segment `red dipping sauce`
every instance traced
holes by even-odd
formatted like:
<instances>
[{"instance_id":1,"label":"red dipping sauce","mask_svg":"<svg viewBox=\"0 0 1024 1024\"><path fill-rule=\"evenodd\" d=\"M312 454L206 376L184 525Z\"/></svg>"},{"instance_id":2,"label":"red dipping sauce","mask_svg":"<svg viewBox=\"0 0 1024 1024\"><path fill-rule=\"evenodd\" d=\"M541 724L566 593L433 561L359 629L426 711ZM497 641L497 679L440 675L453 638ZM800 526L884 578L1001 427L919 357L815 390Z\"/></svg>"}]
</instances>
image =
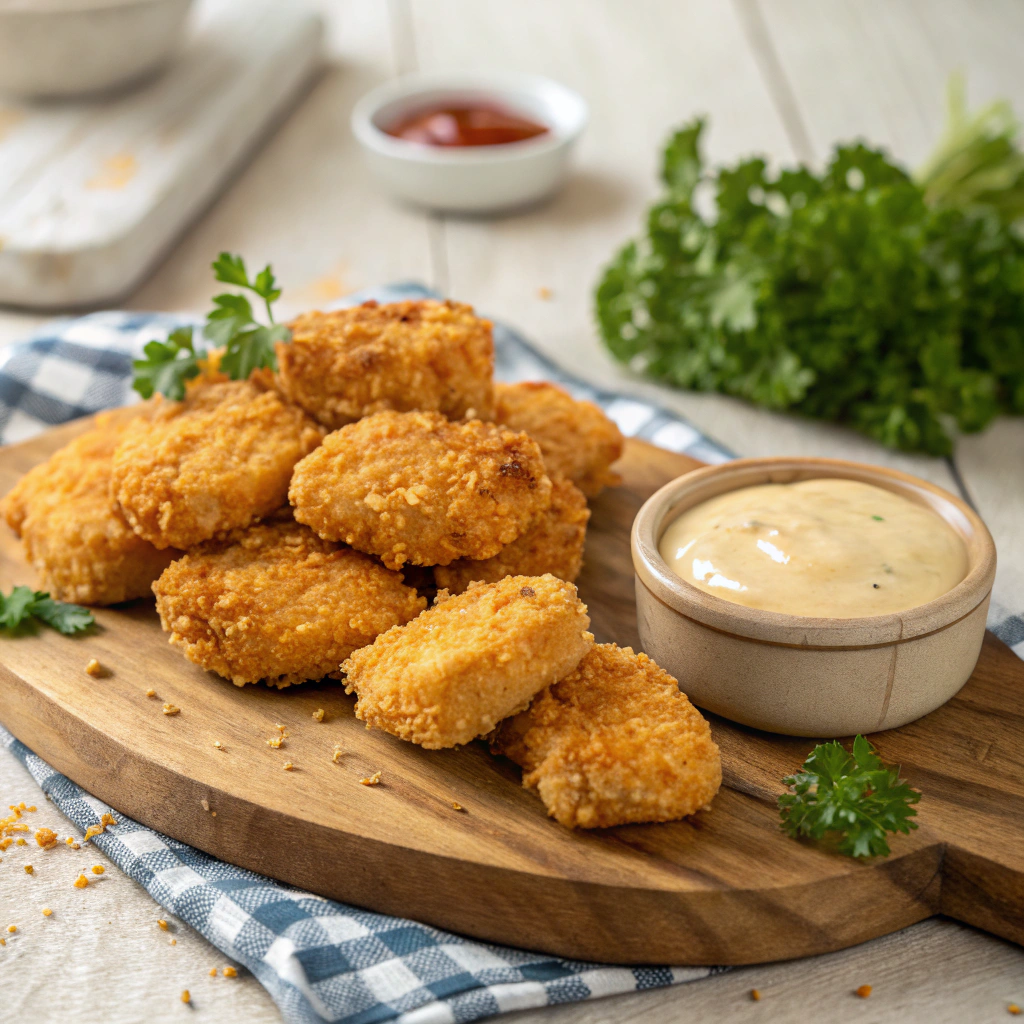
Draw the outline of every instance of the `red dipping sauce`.
<instances>
[{"instance_id":1,"label":"red dipping sauce","mask_svg":"<svg viewBox=\"0 0 1024 1024\"><path fill-rule=\"evenodd\" d=\"M494 104L482 103L446 104L421 109L384 130L389 135L409 141L438 147L471 147L501 145L522 141L549 133L548 127Z\"/></svg>"}]
</instances>

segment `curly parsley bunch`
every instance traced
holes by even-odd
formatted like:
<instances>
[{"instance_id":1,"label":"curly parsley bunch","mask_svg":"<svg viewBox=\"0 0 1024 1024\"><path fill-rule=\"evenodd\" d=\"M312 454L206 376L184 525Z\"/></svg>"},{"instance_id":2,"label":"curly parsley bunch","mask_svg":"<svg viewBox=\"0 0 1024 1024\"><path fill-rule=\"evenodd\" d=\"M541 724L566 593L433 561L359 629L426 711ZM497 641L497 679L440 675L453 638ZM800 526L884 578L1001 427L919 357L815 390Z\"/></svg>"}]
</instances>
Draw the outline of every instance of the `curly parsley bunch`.
<instances>
[{"instance_id":1,"label":"curly parsley bunch","mask_svg":"<svg viewBox=\"0 0 1024 1024\"><path fill-rule=\"evenodd\" d=\"M761 158L709 173L701 153L702 119L675 133L665 149L662 174L666 193L649 211L644 236L625 245L604 272L595 295L600 333L612 353L637 371L679 387L730 394L769 408L845 423L890 446L942 455L951 451L951 430L980 431L1000 412L1024 414L1024 240L1007 215L1017 207L950 173L950 154L920 185L881 151L861 144L838 147L823 174L800 168L771 174ZM1010 143L1005 117L997 127L1007 183L1024 188L1024 176L1013 177L1021 157ZM982 125L971 144L975 163L992 156L991 139ZM979 168L978 180L993 181L993 168Z\"/></svg>"}]
</instances>

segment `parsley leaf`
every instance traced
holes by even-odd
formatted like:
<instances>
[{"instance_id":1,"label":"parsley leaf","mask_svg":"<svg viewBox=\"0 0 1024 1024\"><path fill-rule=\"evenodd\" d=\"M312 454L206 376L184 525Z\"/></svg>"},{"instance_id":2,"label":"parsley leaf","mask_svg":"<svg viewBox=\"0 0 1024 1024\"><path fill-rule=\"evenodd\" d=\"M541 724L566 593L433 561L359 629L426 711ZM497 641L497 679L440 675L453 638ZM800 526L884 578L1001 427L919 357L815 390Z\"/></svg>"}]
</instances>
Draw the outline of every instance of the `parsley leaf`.
<instances>
[{"instance_id":1,"label":"parsley leaf","mask_svg":"<svg viewBox=\"0 0 1024 1024\"><path fill-rule=\"evenodd\" d=\"M919 826L912 819L917 813L913 807L922 795L899 777L899 769L886 767L869 741L859 734L854 741L851 754L837 740L816 746L808 756L800 772L782 781L791 790L778 799L783 830L793 837L804 836L821 841L828 833L838 833L837 850L853 857L889 856L890 850L886 837L887 833L908 833Z\"/></svg>"},{"instance_id":2,"label":"parsley leaf","mask_svg":"<svg viewBox=\"0 0 1024 1024\"><path fill-rule=\"evenodd\" d=\"M243 257L222 251L212 265L216 281L248 289L262 300L270 325L261 324L256 318L249 299L243 294L228 292L216 295L202 331L204 338L224 352L218 368L234 380L247 379L254 370L265 367L276 371L275 343L291 341L288 327L274 322L271 304L282 295L269 264L250 281ZM205 348L195 348L192 327L182 327L173 332L165 342L153 341L144 346L145 359L135 361L133 387L145 399L158 392L174 400L184 399L186 382L201 374L201 364L210 354Z\"/></svg>"},{"instance_id":3,"label":"parsley leaf","mask_svg":"<svg viewBox=\"0 0 1024 1024\"><path fill-rule=\"evenodd\" d=\"M186 381L200 374L199 359L205 356L204 352L197 353L193 348L192 327L182 327L173 331L165 342L151 341L143 348L146 359L133 361L134 378L133 387L145 400L158 392L174 400L184 399Z\"/></svg>"},{"instance_id":4,"label":"parsley leaf","mask_svg":"<svg viewBox=\"0 0 1024 1024\"><path fill-rule=\"evenodd\" d=\"M37 592L26 586L16 586L7 597L0 593L0 627L11 630L33 620L38 620L64 634L69 635L88 629L95 621L91 612L80 606L54 600L45 592Z\"/></svg>"},{"instance_id":5,"label":"parsley leaf","mask_svg":"<svg viewBox=\"0 0 1024 1024\"><path fill-rule=\"evenodd\" d=\"M1024 209L1024 157L1014 144L1003 106L969 120L961 108L938 156L916 180L882 151L860 144L837 147L822 174L801 167L773 173L760 157L712 171L700 151L706 122L698 119L675 133L666 145L662 168L663 194L649 210L641 237L624 245L604 271L595 292L595 313L602 338L614 356L634 370L677 387L730 394L765 407L845 423L889 446L944 455L952 450L951 426L965 432L982 430L998 413L1024 414L1024 234L1013 221Z\"/></svg>"}]
</instances>

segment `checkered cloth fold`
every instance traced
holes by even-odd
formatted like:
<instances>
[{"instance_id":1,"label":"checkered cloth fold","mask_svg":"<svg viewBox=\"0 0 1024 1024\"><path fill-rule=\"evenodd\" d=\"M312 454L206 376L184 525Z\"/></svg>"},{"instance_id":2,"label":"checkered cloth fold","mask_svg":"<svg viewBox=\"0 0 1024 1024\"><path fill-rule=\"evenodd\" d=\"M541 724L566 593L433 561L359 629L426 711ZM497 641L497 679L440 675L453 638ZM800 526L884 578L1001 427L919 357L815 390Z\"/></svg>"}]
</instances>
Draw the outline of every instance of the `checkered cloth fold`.
<instances>
[{"instance_id":1,"label":"checkered cloth fold","mask_svg":"<svg viewBox=\"0 0 1024 1024\"><path fill-rule=\"evenodd\" d=\"M708 976L721 968L615 967L572 961L473 941L411 921L371 913L293 889L217 860L115 813L119 823L92 841L168 910L258 976L289 1022L440 1024L469 1021L504 1012L687 982ZM107 312L51 323L34 338L0 351L0 444L24 440L50 426L103 409L138 400L131 388L131 362L143 345L192 319L164 314ZM545 358L507 326L495 324L496 372L502 380L549 379L560 383L576 396L598 402L625 433L714 464L732 455L679 416L647 403L590 387ZM19 758L59 809L83 831L112 810L52 769L0 726L0 742ZM1024 658L1024 617L994 608L988 625ZM420 285L404 283L351 296L351 303L374 297L383 302L432 295Z\"/></svg>"}]
</instances>

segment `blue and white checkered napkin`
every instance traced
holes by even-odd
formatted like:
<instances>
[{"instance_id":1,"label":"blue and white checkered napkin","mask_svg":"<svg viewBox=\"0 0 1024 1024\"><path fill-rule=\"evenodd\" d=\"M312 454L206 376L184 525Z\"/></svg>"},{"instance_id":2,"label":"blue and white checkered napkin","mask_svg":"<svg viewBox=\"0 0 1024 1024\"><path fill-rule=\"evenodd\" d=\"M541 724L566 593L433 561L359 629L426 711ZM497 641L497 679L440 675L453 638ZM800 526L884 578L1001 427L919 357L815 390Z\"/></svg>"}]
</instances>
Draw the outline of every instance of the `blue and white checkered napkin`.
<instances>
[{"instance_id":1,"label":"blue and white checkered napkin","mask_svg":"<svg viewBox=\"0 0 1024 1024\"><path fill-rule=\"evenodd\" d=\"M105 854L171 912L257 976L290 1022L332 1021L355 1024L396 1020L404 1024L443 1024L475 1020L498 1013L692 981L716 972L720 968L614 967L567 960L473 941L407 920L375 914L298 891L223 862L117 815L120 824L93 840ZM130 388L131 362L146 342L189 320L164 314L108 312L52 323L33 339L0 351L0 443L24 440L50 426L138 398ZM681 418L647 403L590 387L562 371L506 326L495 324L497 375L504 380L545 379L557 381L578 397L598 402L626 433L707 462L725 462L732 455ZM64 815L84 830L111 809L79 789L0 727L0 744L13 751ZM1024 618L994 612L989 625L1024 657ZM423 286L410 284L370 290L350 299L390 301L431 295Z\"/></svg>"}]
</instances>

